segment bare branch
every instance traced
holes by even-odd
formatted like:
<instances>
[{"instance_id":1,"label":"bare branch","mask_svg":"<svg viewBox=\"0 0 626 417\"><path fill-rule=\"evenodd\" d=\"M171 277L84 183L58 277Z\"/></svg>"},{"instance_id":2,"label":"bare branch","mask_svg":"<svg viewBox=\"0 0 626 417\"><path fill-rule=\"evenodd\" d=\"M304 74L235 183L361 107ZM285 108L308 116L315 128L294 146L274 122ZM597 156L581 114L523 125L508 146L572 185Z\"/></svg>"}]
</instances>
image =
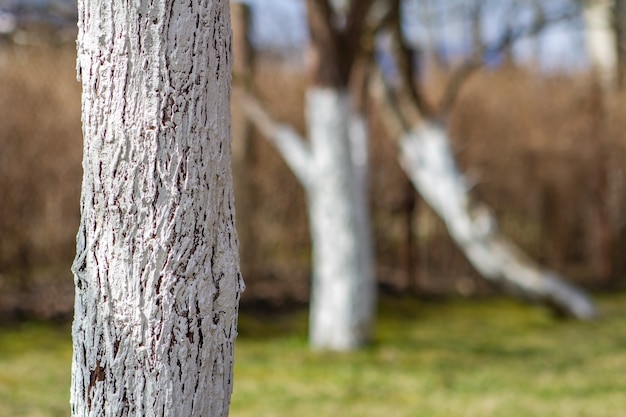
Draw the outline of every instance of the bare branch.
<instances>
[{"instance_id":1,"label":"bare branch","mask_svg":"<svg viewBox=\"0 0 626 417\"><path fill-rule=\"evenodd\" d=\"M328 0L307 0L307 15L311 44L311 54L309 62L309 70L313 79L313 83L320 85L331 86L338 88L345 86L349 75L351 55L345 56L351 51L346 51L345 42L341 33L337 31L333 22L336 17Z\"/></svg>"},{"instance_id":2,"label":"bare branch","mask_svg":"<svg viewBox=\"0 0 626 417\"><path fill-rule=\"evenodd\" d=\"M472 6L470 11L471 27L472 51L472 55L475 55L480 58L483 54L486 47L484 41L482 34L482 19L484 2L480 1L475 1Z\"/></svg>"},{"instance_id":3,"label":"bare branch","mask_svg":"<svg viewBox=\"0 0 626 417\"><path fill-rule=\"evenodd\" d=\"M242 95L242 107L248 118L263 135L269 141L274 145L303 186L307 189L310 184L312 179L311 171L312 157L308 146L304 140L291 126L279 123L272 118L256 96L249 91Z\"/></svg>"},{"instance_id":4,"label":"bare branch","mask_svg":"<svg viewBox=\"0 0 626 417\"><path fill-rule=\"evenodd\" d=\"M392 12L392 8L390 4L389 0L376 0L372 5L369 11L369 13L366 19L367 28L363 31L371 35L373 35L380 31L380 29L389 25L389 20L391 16Z\"/></svg>"},{"instance_id":5,"label":"bare branch","mask_svg":"<svg viewBox=\"0 0 626 417\"><path fill-rule=\"evenodd\" d=\"M574 18L576 16L575 11L571 10L551 16L546 16L544 10L540 8L536 12L536 17L530 25L515 28L510 26L499 39L489 45L481 41L478 43L479 51L473 50L468 59L459 66L452 74L446 86L436 113L439 115L444 116L449 113L456 101L460 92L461 87L474 72L482 67L484 63L483 58L486 55L492 56L501 54L510 49L519 40L537 35L547 28L551 24ZM476 48L476 41L474 47Z\"/></svg>"},{"instance_id":6,"label":"bare branch","mask_svg":"<svg viewBox=\"0 0 626 417\"><path fill-rule=\"evenodd\" d=\"M355 50L359 49L362 34L367 22L367 17L374 2L374 0L353 0L351 3L350 8L348 12L346 24L346 37L348 45Z\"/></svg>"},{"instance_id":7,"label":"bare branch","mask_svg":"<svg viewBox=\"0 0 626 417\"><path fill-rule=\"evenodd\" d=\"M398 139L402 136L409 133L411 129L410 124L402 114L398 101L391 87L385 79L379 67L375 67L371 78L370 89L372 95L377 102L378 106L378 113L389 134L392 139Z\"/></svg>"},{"instance_id":8,"label":"bare branch","mask_svg":"<svg viewBox=\"0 0 626 417\"><path fill-rule=\"evenodd\" d=\"M445 115L449 113L456 101L460 92L462 86L476 70L482 67L483 64L482 59L478 59L475 55L471 59L467 60L453 72L447 83L436 113L441 115Z\"/></svg>"},{"instance_id":9,"label":"bare branch","mask_svg":"<svg viewBox=\"0 0 626 417\"><path fill-rule=\"evenodd\" d=\"M401 0L392 0L390 22L395 50L396 64L398 68L399 75L404 85L408 92L409 98L412 103L418 110L422 116L428 117L432 114L432 110L426 99L422 93L422 90L417 88L415 82L415 66L414 62L413 51L408 45L405 40L402 32L400 8Z\"/></svg>"}]
</instances>

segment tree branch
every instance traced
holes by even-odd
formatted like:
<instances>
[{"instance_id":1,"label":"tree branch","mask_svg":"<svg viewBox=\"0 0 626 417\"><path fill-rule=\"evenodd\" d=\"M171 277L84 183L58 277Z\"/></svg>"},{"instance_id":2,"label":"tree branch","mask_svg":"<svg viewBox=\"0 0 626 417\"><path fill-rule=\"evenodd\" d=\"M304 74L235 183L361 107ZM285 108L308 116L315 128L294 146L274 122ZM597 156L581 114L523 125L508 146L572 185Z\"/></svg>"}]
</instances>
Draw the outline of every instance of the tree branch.
<instances>
[{"instance_id":1,"label":"tree branch","mask_svg":"<svg viewBox=\"0 0 626 417\"><path fill-rule=\"evenodd\" d=\"M327 0L307 0L307 15L311 44L311 53L309 61L309 71L315 84L337 88L345 87L348 81L350 66L352 59L352 51L346 47L343 34L336 29L334 22L336 17Z\"/></svg>"},{"instance_id":2,"label":"tree branch","mask_svg":"<svg viewBox=\"0 0 626 417\"><path fill-rule=\"evenodd\" d=\"M398 139L399 156L402 167L418 192L443 220L452 238L473 266L484 278L493 282L513 294L529 300L546 304L555 310L580 319L590 319L596 316L595 307L585 293L562 279L554 272L543 269L499 231L496 219L488 207L471 199L469 188L453 157L448 136L443 128L429 121L421 121L409 129L402 114L396 96L379 71L373 81L384 84L373 86L380 102L381 114L385 123L393 129L392 135Z\"/></svg>"},{"instance_id":3,"label":"tree branch","mask_svg":"<svg viewBox=\"0 0 626 417\"><path fill-rule=\"evenodd\" d=\"M366 27L368 15L374 0L352 0L348 13L346 23L346 38L349 46L355 50L361 49L359 47L364 28Z\"/></svg>"},{"instance_id":4,"label":"tree branch","mask_svg":"<svg viewBox=\"0 0 626 417\"><path fill-rule=\"evenodd\" d=\"M242 95L242 107L247 117L264 136L274 145L286 162L294 174L305 188L308 188L312 180L312 158L310 150L303 138L290 126L279 123L272 118L254 94L249 91Z\"/></svg>"},{"instance_id":5,"label":"tree branch","mask_svg":"<svg viewBox=\"0 0 626 417\"><path fill-rule=\"evenodd\" d=\"M410 132L411 126L400 110L400 106L390 85L384 80L384 76L380 68L377 65L373 70L373 75L371 78L370 91L377 103L379 112L382 121L391 138L395 140Z\"/></svg>"},{"instance_id":6,"label":"tree branch","mask_svg":"<svg viewBox=\"0 0 626 417\"><path fill-rule=\"evenodd\" d=\"M486 44L482 41L478 43L474 39L474 48L479 48L479 50L474 49L467 60L460 65L452 74L447 84L437 109L436 113L442 117L448 114L454 105L459 94L462 86L473 73L484 65L483 57L486 55L499 55L509 49L518 41L524 38L536 36L551 24L570 19L576 16L575 11L570 10L553 16L545 16L544 10L538 11L535 20L529 25L517 28L509 27L501 37L497 41L490 45Z\"/></svg>"},{"instance_id":7,"label":"tree branch","mask_svg":"<svg viewBox=\"0 0 626 417\"><path fill-rule=\"evenodd\" d=\"M395 47L396 62L399 75L408 93L409 99L412 103L419 111L423 117L428 117L432 115L433 111L422 93L421 89L416 88L415 81L415 68L413 50L409 47L404 38L402 31L400 8L401 3L400 0L392 0L390 21L393 40Z\"/></svg>"},{"instance_id":8,"label":"tree branch","mask_svg":"<svg viewBox=\"0 0 626 417\"><path fill-rule=\"evenodd\" d=\"M583 291L568 283L556 273L542 268L503 234L499 231L495 217L488 207L471 199L469 189L452 156L447 134L443 128L434 124L424 123L400 140L401 153L400 157L402 166L420 194L444 221L450 235L475 269L485 278L513 295L535 302L542 303L559 312L580 319L590 320L596 316L596 311L592 302Z\"/></svg>"}]
</instances>

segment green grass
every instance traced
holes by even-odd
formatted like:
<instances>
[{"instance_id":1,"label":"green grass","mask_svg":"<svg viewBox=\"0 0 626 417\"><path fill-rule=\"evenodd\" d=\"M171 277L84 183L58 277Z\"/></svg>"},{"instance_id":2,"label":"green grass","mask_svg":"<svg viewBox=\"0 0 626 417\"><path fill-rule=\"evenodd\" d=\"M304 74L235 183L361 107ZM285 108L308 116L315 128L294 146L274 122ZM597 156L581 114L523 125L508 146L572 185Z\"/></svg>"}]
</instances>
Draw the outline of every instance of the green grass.
<instances>
[{"instance_id":1,"label":"green grass","mask_svg":"<svg viewBox=\"0 0 626 417\"><path fill-rule=\"evenodd\" d=\"M557 320L545 311L506 300L460 300L441 302L425 302L407 298L382 300L374 344L364 351L342 354L310 351L306 344L306 311L275 315L242 313L236 354L235 387L232 399L231 416L430 416L543 416L622 416L626 407L626 294L599 297L603 320L593 323ZM71 350L68 326L27 323L0 328L0 416L64 416L69 414L67 404Z\"/></svg>"},{"instance_id":2,"label":"green grass","mask_svg":"<svg viewBox=\"0 0 626 417\"><path fill-rule=\"evenodd\" d=\"M21 323L0 327L0 416L23 417L53 417L69 415L69 396L71 349L70 326L47 323Z\"/></svg>"}]
</instances>

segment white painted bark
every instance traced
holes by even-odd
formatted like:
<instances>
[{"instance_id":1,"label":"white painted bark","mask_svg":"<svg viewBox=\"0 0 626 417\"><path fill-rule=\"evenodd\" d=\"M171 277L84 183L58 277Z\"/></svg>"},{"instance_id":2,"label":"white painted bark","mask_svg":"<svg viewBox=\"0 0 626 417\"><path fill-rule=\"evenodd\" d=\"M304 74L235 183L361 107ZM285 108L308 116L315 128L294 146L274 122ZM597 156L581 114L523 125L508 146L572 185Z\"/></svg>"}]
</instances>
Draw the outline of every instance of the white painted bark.
<instances>
[{"instance_id":1,"label":"white painted bark","mask_svg":"<svg viewBox=\"0 0 626 417\"><path fill-rule=\"evenodd\" d=\"M313 87L308 90L306 99L309 136L313 158L313 179L307 190L313 248L313 274L309 334L311 346L316 349L347 350L363 346L369 339L373 319L375 299L375 286L372 264L373 260L366 192L367 155L366 144L366 130L363 120L353 115L349 94L345 91Z\"/></svg>"},{"instance_id":2,"label":"white painted bark","mask_svg":"<svg viewBox=\"0 0 626 417\"><path fill-rule=\"evenodd\" d=\"M352 195L357 227L358 261L358 276L356 277L359 281L355 295L357 303L363 303L357 310L361 324L356 327L360 332L359 343L353 347L359 347L368 342L371 336L376 308L376 280L374 262L375 257L372 233L369 193L369 131L365 116L359 113L351 113L349 129L351 165L354 178L353 191Z\"/></svg>"},{"instance_id":3,"label":"white painted bark","mask_svg":"<svg viewBox=\"0 0 626 417\"><path fill-rule=\"evenodd\" d=\"M607 91L611 91L617 87L617 41L613 24L613 14L614 0L587 0L584 11L585 27L585 32L588 55L592 65L599 77L601 84Z\"/></svg>"},{"instance_id":4,"label":"white painted bark","mask_svg":"<svg viewBox=\"0 0 626 417\"><path fill-rule=\"evenodd\" d=\"M253 97L248 95L242 104L247 116L279 152L289 167L300 182L307 189L311 183L313 175L312 170L312 159L310 147L304 140L294 129L287 125L276 123L266 112L261 104Z\"/></svg>"},{"instance_id":5,"label":"white painted bark","mask_svg":"<svg viewBox=\"0 0 626 417\"><path fill-rule=\"evenodd\" d=\"M227 416L232 388L232 367L238 303L243 284L239 270L230 161L230 20L227 0L184 2L169 0L104 1L84 0L79 2L78 73L83 85L84 172L81 203L82 218L77 238L77 253L73 268L76 288L71 396L72 416Z\"/></svg>"},{"instance_id":6,"label":"white painted bark","mask_svg":"<svg viewBox=\"0 0 626 417\"><path fill-rule=\"evenodd\" d=\"M310 144L289 127L275 122L255 99L249 96L243 104L248 117L278 150L306 190L308 202L313 252L313 272L310 314L310 344L314 349L348 350L360 347L369 340L374 318L376 296L368 194L368 179L369 165L367 125L362 115L355 114L347 91L313 87L307 93L307 116Z\"/></svg>"},{"instance_id":7,"label":"white painted bark","mask_svg":"<svg viewBox=\"0 0 626 417\"><path fill-rule=\"evenodd\" d=\"M495 218L487 207L470 200L469 189L455 163L449 145L449 140L444 130L434 124L422 123L402 137L400 143L401 163L417 190L444 221L451 236L470 262L483 277L530 300L549 304L561 311L578 318L589 319L595 316L595 308L587 296L578 289L562 280L555 272L543 270L502 234L498 230Z\"/></svg>"}]
</instances>

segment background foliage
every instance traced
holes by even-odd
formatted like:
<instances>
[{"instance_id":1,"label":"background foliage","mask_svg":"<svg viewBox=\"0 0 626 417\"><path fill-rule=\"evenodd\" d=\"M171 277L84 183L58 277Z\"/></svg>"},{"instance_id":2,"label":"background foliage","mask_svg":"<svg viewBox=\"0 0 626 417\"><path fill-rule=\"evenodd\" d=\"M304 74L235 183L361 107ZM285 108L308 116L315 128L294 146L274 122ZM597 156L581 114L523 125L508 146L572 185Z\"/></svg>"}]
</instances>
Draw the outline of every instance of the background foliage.
<instances>
[{"instance_id":1,"label":"background foliage","mask_svg":"<svg viewBox=\"0 0 626 417\"><path fill-rule=\"evenodd\" d=\"M503 230L539 261L588 287L620 287L626 274L626 201L624 181L626 162L626 120L623 96L614 97L600 126L593 102L594 88L590 75L550 76L511 65L477 73L462 90L461 96L450 117L455 152L474 187L476 195L494 208ZM72 306L72 279L70 270L78 221L81 172L80 90L75 78L75 52L72 44L63 46L27 46L5 45L0 47L0 191L0 313L42 317L69 316ZM415 193L397 164L395 148L377 119L376 108L372 104L372 167L370 196L374 223L378 280L386 290L433 294L482 294L490 292L448 238L445 227ZM235 158L236 192L238 199L237 217L252 222L252 229L239 230L240 240L249 249L243 253L242 265L248 288L243 301L277 305L308 300L310 265L308 226L303 192L277 153L256 133L246 160ZM298 67L269 56L259 58L254 82L276 117L305 130L302 108L306 77ZM609 281L597 279L593 268L598 249L592 240L598 208L593 188L598 175L606 175L610 199L604 211L610 218L612 244L610 256L612 271ZM445 72L430 74L426 94L439 95L446 76ZM239 112L235 101L232 112Z\"/></svg>"}]
</instances>

